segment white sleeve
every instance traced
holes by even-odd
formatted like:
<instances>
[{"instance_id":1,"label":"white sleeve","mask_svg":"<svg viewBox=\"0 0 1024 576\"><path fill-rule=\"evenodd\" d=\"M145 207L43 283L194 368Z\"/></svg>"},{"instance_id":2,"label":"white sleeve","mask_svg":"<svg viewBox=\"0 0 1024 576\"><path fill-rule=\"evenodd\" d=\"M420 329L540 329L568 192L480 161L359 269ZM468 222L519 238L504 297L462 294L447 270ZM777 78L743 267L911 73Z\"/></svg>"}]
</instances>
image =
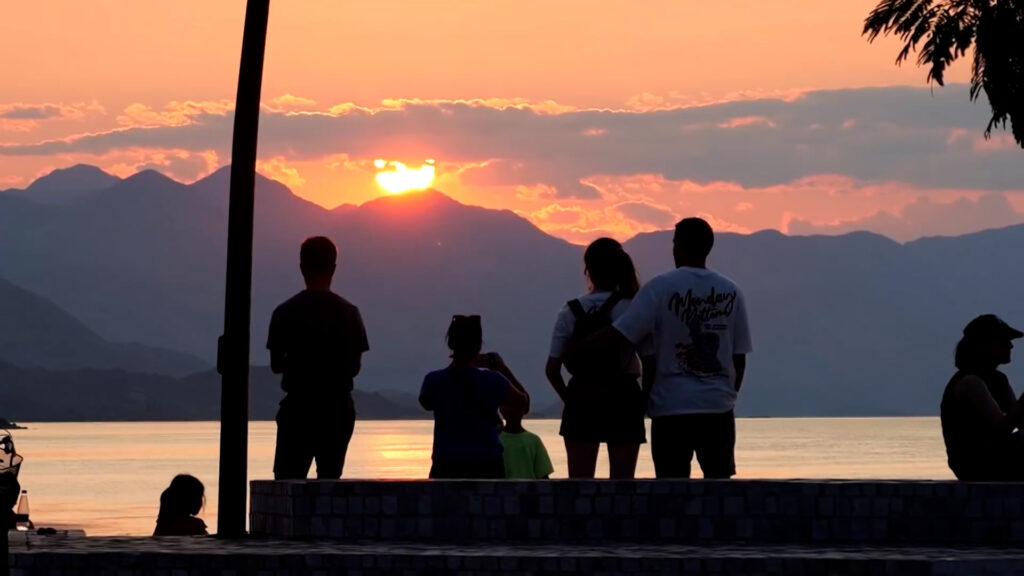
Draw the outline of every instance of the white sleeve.
<instances>
[{"instance_id":1,"label":"white sleeve","mask_svg":"<svg viewBox=\"0 0 1024 576\"><path fill-rule=\"evenodd\" d=\"M625 314L614 321L613 327L635 345L641 344L647 336L653 333L656 325L658 306L657 297L651 283L647 283L635 296Z\"/></svg>"},{"instance_id":2,"label":"white sleeve","mask_svg":"<svg viewBox=\"0 0 1024 576\"><path fill-rule=\"evenodd\" d=\"M656 351L653 339L653 334L650 334L641 341L635 344L634 347L637 354L641 357L654 355ZM617 304L613 310L613 323L624 315L630 307L633 299L624 299Z\"/></svg>"},{"instance_id":3,"label":"white sleeve","mask_svg":"<svg viewBox=\"0 0 1024 576\"><path fill-rule=\"evenodd\" d=\"M562 357L574 331L575 323L575 318L566 304L558 313L553 330L549 352L549 356L556 359Z\"/></svg>"},{"instance_id":4,"label":"white sleeve","mask_svg":"<svg viewBox=\"0 0 1024 576\"><path fill-rule=\"evenodd\" d=\"M753 350L745 302L742 292L737 289L737 293L734 313L733 334L733 342L732 349L734 355L751 353Z\"/></svg>"}]
</instances>

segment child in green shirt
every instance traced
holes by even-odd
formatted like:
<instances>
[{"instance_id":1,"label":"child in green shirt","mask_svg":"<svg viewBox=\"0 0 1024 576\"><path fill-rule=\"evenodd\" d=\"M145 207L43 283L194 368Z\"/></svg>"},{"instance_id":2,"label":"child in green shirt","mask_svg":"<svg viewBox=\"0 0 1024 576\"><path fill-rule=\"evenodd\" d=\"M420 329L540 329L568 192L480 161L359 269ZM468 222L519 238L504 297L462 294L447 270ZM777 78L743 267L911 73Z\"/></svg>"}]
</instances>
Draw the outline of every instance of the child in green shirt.
<instances>
[{"instance_id":1,"label":"child in green shirt","mask_svg":"<svg viewBox=\"0 0 1024 576\"><path fill-rule=\"evenodd\" d=\"M554 470L548 454L541 440L537 435L525 430L522 425L523 411L520 407L501 406L500 411L505 421L501 437L504 453L505 474L507 479L547 479Z\"/></svg>"}]
</instances>

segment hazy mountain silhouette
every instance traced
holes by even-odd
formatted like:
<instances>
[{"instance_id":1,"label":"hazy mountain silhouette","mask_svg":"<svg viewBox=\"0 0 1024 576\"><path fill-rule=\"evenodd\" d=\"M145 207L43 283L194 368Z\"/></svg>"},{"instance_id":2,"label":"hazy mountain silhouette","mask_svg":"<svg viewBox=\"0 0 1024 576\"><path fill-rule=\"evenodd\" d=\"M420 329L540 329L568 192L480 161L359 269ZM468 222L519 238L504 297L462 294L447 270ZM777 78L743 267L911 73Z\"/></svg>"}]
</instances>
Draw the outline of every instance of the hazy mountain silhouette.
<instances>
[{"instance_id":1,"label":"hazy mountain silhouette","mask_svg":"<svg viewBox=\"0 0 1024 576\"><path fill-rule=\"evenodd\" d=\"M39 203L59 205L66 205L86 198L119 182L120 178L107 173L96 167L82 164L78 164L64 169L58 169L36 180L27 188L23 190L12 189L0 193L25 197Z\"/></svg>"},{"instance_id":2,"label":"hazy mountain silhouette","mask_svg":"<svg viewBox=\"0 0 1024 576\"><path fill-rule=\"evenodd\" d=\"M42 367L61 370L85 368L102 369L118 369L126 371L182 376L209 369L210 364L190 354L131 343L113 343L105 340L72 316L48 300L0 279L0 361L23 367Z\"/></svg>"},{"instance_id":3,"label":"hazy mountain silhouette","mask_svg":"<svg viewBox=\"0 0 1024 576\"><path fill-rule=\"evenodd\" d=\"M114 370L95 370L53 371L18 367L0 361L0 381L4 382L3 409L12 417L25 421L164 420L215 420L219 418L220 376L213 371L206 371L183 378L179 378ZM355 390L354 399L360 419L405 419L423 417L423 411L417 406L396 401L385 394ZM273 420L281 397L277 378L265 367L253 369L251 373L251 418L259 420Z\"/></svg>"},{"instance_id":4,"label":"hazy mountain silhouette","mask_svg":"<svg viewBox=\"0 0 1024 576\"><path fill-rule=\"evenodd\" d=\"M773 231L746 236L719 234L711 264L743 285L750 306L755 348L739 410L745 415L935 414L941 389L952 369L952 349L963 325L976 314L991 311L1024 325L1024 302L1016 295L1024 281L1024 226L951 238L935 238L900 244L875 234L859 233L836 237L789 237ZM362 309L371 346L356 388L416 392L424 373L447 362L443 334L452 313L482 313L486 348L500 351L543 407L554 401L542 371L555 314L563 304L583 290L581 248L549 236L511 212L465 206L436 191L383 197L360 206L329 211L298 198L278 183L257 178L252 335L254 365L268 361L264 347L268 317L274 306L301 288L297 265L299 242L308 235L327 234L339 244L341 258L335 288ZM228 170L222 170L188 187L146 171L69 206L47 206L0 194L0 258L5 276L59 304L109 341L133 341L187 351L212 361L222 323ZM671 233L644 234L626 243L646 279L671 267ZM1024 375L1011 365L1011 378Z\"/></svg>"}]
</instances>

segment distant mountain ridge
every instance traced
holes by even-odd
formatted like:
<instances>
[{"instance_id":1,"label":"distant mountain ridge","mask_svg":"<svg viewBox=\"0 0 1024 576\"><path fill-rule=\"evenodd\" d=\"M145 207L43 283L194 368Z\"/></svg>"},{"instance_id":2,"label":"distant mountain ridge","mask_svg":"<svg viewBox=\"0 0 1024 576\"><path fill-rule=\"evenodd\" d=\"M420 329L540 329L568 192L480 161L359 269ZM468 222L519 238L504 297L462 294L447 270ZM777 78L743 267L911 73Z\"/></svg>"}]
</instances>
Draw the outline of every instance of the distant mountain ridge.
<instances>
[{"instance_id":1,"label":"distant mountain ridge","mask_svg":"<svg viewBox=\"0 0 1024 576\"><path fill-rule=\"evenodd\" d=\"M198 420L215 420L219 419L220 377L213 371L205 371L181 378L112 370L87 369L68 371L54 371L17 367L0 361L0 379L5 386L0 399L6 414L24 422L60 421L131 421ZM412 419L424 417L425 413L418 407L380 393L357 390L354 394L354 402L361 419ZM251 370L251 418L255 420L273 420L281 397L278 378L265 367L256 367Z\"/></svg>"},{"instance_id":2,"label":"distant mountain ridge","mask_svg":"<svg viewBox=\"0 0 1024 576\"><path fill-rule=\"evenodd\" d=\"M46 368L60 370L91 369L116 369L134 372L182 376L209 369L210 364L190 354L151 347L136 343L113 343L105 340L75 318L46 299L31 293L0 278L0 361L28 368Z\"/></svg>"},{"instance_id":3,"label":"distant mountain ridge","mask_svg":"<svg viewBox=\"0 0 1024 576\"><path fill-rule=\"evenodd\" d=\"M767 231L750 235L718 234L710 265L741 283L749 304L755 349L738 409L743 415L935 415L941 388L952 371L952 350L965 323L976 314L995 311L1013 324L1024 324L1024 301L1017 295L1024 281L1024 225L952 238L933 238L902 244L874 234L798 237ZM299 242L308 235L327 234L340 245L336 289L361 308L371 341L356 388L415 394L424 374L447 363L443 333L453 313L482 314L486 348L500 351L535 396L535 406L547 406L555 400L542 374L552 326L560 306L584 290L582 248L552 237L511 212L463 205L436 191L384 197L359 206L329 211L293 195L281 184L259 177L256 186L252 343L252 363L266 362L266 327L272 307L302 288L297 266ZM216 339L222 330L228 168L188 186L152 173L139 174L67 206L45 205L0 193L0 261L6 278L59 304L108 341L133 341L190 352L212 363ZM644 279L671 268L671 232L642 234L625 243ZM1024 374L1013 364L1007 368L1012 380Z\"/></svg>"},{"instance_id":4,"label":"distant mountain ridge","mask_svg":"<svg viewBox=\"0 0 1024 576\"><path fill-rule=\"evenodd\" d=\"M20 196L42 204L65 205L79 201L114 185L121 179L94 166L79 164L63 169L58 169L34 181L30 186L23 190L12 189L0 192L0 194L8 194Z\"/></svg>"}]
</instances>

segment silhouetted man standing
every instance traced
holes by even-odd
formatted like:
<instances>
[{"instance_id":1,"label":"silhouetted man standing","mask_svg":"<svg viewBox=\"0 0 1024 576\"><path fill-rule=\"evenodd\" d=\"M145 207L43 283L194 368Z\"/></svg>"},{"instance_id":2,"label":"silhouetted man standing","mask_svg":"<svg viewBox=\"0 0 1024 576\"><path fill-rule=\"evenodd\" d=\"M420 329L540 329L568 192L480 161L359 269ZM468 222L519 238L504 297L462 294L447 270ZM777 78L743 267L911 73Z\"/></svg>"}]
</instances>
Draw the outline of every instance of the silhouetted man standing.
<instances>
[{"instance_id":1,"label":"silhouetted man standing","mask_svg":"<svg viewBox=\"0 0 1024 576\"><path fill-rule=\"evenodd\" d=\"M735 423L733 409L745 372L745 356L752 348L744 299L737 285L726 277L707 269L706 261L714 242L714 234L709 224L699 217L680 220L675 229L673 254L677 269L658 276L646 283L634 298L628 310L613 323L614 330L636 345L653 335L656 355L652 366L645 361L644 388L650 391L648 410L652 419L651 448L657 478L685 478L690 476L692 458L695 452L705 478L728 478L734 475Z\"/></svg>"},{"instance_id":2,"label":"silhouetted man standing","mask_svg":"<svg viewBox=\"0 0 1024 576\"><path fill-rule=\"evenodd\" d=\"M354 378L360 371L362 354L369 349L365 330L358 308L331 291L331 282L336 268L337 248L327 237L312 237L303 242L300 251L300 268L307 288L277 307L272 316L267 346L271 355L271 367L274 373L282 374L282 388L286 394L277 413L277 444L275 453L274 472L276 479L306 479L312 461L316 459L318 479L336 479L341 477L348 446L354 429L355 411L351 394Z\"/></svg>"}]
</instances>

